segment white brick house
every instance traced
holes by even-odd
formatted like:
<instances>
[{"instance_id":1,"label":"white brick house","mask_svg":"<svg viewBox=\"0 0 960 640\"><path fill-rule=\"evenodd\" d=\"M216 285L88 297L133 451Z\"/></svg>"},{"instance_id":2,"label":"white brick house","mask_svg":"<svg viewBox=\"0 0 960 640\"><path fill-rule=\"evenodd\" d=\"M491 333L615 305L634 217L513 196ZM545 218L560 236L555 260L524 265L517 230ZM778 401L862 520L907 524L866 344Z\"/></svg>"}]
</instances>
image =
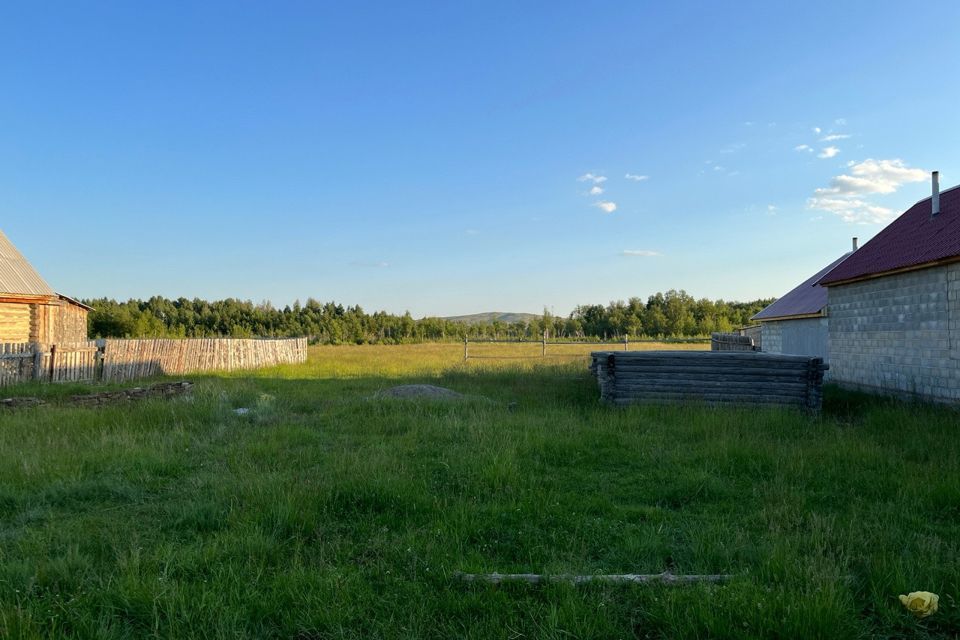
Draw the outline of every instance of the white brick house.
<instances>
[{"instance_id":1,"label":"white brick house","mask_svg":"<svg viewBox=\"0 0 960 640\"><path fill-rule=\"evenodd\" d=\"M829 350L832 380L846 386L942 402L960 403L960 186L940 193L934 173L934 195L915 204L876 236L819 281L827 288L829 317Z\"/></svg>"}]
</instances>

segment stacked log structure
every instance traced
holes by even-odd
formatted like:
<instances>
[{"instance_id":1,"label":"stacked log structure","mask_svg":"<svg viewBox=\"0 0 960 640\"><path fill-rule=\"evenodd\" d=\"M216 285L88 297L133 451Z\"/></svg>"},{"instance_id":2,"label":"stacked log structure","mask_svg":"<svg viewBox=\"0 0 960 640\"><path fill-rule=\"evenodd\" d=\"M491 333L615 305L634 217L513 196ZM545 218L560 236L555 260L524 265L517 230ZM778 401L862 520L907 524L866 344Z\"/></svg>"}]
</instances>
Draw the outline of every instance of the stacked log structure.
<instances>
[{"instance_id":1,"label":"stacked log structure","mask_svg":"<svg viewBox=\"0 0 960 640\"><path fill-rule=\"evenodd\" d=\"M822 385L824 373L828 367L820 357L732 351L634 351L630 352L603 351L591 353L591 369L599 383L601 399L612 404L693 402L724 405L785 405L818 412L822 405Z\"/></svg>"}]
</instances>

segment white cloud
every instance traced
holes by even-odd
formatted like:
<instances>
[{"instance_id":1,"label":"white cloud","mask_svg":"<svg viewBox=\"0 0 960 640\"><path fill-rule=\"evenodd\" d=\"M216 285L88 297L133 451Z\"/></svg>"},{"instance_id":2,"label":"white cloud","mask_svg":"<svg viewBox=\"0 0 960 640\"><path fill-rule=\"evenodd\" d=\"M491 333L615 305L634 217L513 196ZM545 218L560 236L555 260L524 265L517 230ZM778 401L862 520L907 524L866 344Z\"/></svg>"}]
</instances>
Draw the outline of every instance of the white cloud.
<instances>
[{"instance_id":1,"label":"white cloud","mask_svg":"<svg viewBox=\"0 0 960 640\"><path fill-rule=\"evenodd\" d=\"M817 156L818 158L827 159L834 157L840 153L840 149L834 146L829 146L822 149L821 153Z\"/></svg>"},{"instance_id":2,"label":"white cloud","mask_svg":"<svg viewBox=\"0 0 960 640\"><path fill-rule=\"evenodd\" d=\"M645 181L649 180L649 175L641 175L628 173L624 175L626 179L637 182Z\"/></svg>"},{"instance_id":3,"label":"white cloud","mask_svg":"<svg viewBox=\"0 0 960 640\"><path fill-rule=\"evenodd\" d=\"M468 229L465 231L466 235L470 235L473 236L481 234L478 230L474 229Z\"/></svg>"},{"instance_id":4,"label":"white cloud","mask_svg":"<svg viewBox=\"0 0 960 640\"><path fill-rule=\"evenodd\" d=\"M623 250L620 254L624 256L637 257L658 257L663 255L660 252L651 250Z\"/></svg>"},{"instance_id":5,"label":"white cloud","mask_svg":"<svg viewBox=\"0 0 960 640\"><path fill-rule=\"evenodd\" d=\"M720 152L726 154L735 153L741 150L746 147L746 143L736 142L737 143L732 143L721 149Z\"/></svg>"},{"instance_id":6,"label":"white cloud","mask_svg":"<svg viewBox=\"0 0 960 640\"><path fill-rule=\"evenodd\" d=\"M778 207L772 204L768 204L767 207L767 211L769 215L776 215L777 210L778 212Z\"/></svg>"},{"instance_id":7,"label":"white cloud","mask_svg":"<svg viewBox=\"0 0 960 640\"><path fill-rule=\"evenodd\" d=\"M894 212L888 208L872 204L861 199L857 198L831 197L816 196L808 199L808 208L827 211L840 217L844 222L862 224L877 224L887 222L894 216Z\"/></svg>"},{"instance_id":8,"label":"white cloud","mask_svg":"<svg viewBox=\"0 0 960 640\"><path fill-rule=\"evenodd\" d=\"M853 136L849 134L830 134L820 138L820 142L828 142L847 139Z\"/></svg>"},{"instance_id":9,"label":"white cloud","mask_svg":"<svg viewBox=\"0 0 960 640\"><path fill-rule=\"evenodd\" d=\"M377 261L373 262L363 261L355 261L350 263L352 266L366 268L386 268L390 266L389 262L383 261Z\"/></svg>"},{"instance_id":10,"label":"white cloud","mask_svg":"<svg viewBox=\"0 0 960 640\"><path fill-rule=\"evenodd\" d=\"M867 201L862 197L874 194L892 194L904 184L927 180L927 173L921 169L909 168L901 159L878 160L868 159L858 163L852 162L848 163L849 172L832 178L828 187L816 189L813 197L808 200L808 207L830 212L847 222L865 224L874 224L888 222L895 214L894 210Z\"/></svg>"},{"instance_id":11,"label":"white cloud","mask_svg":"<svg viewBox=\"0 0 960 640\"><path fill-rule=\"evenodd\" d=\"M599 201L592 205L596 207L607 213L611 213L616 211L617 207L616 203L609 201Z\"/></svg>"},{"instance_id":12,"label":"white cloud","mask_svg":"<svg viewBox=\"0 0 960 640\"><path fill-rule=\"evenodd\" d=\"M838 118L833 122L838 126L844 126L847 124L847 120L844 118Z\"/></svg>"},{"instance_id":13,"label":"white cloud","mask_svg":"<svg viewBox=\"0 0 960 640\"><path fill-rule=\"evenodd\" d=\"M723 171L723 167L719 165L714 165L713 168L714 171Z\"/></svg>"},{"instance_id":14,"label":"white cloud","mask_svg":"<svg viewBox=\"0 0 960 640\"><path fill-rule=\"evenodd\" d=\"M589 195L595 196L604 193L604 189L599 186L595 185L588 191Z\"/></svg>"},{"instance_id":15,"label":"white cloud","mask_svg":"<svg viewBox=\"0 0 960 640\"><path fill-rule=\"evenodd\" d=\"M849 173L837 176L832 179L828 188L817 189L816 194L821 195L839 195L848 196L870 194L887 194L894 193L902 184L927 180L927 172L921 169L909 168L901 159L878 160L868 159L858 163L848 163Z\"/></svg>"},{"instance_id":16,"label":"white cloud","mask_svg":"<svg viewBox=\"0 0 960 640\"><path fill-rule=\"evenodd\" d=\"M595 184L600 184L608 180L606 176L598 175L588 172L577 178L578 181L583 182L589 181Z\"/></svg>"},{"instance_id":17,"label":"white cloud","mask_svg":"<svg viewBox=\"0 0 960 640\"><path fill-rule=\"evenodd\" d=\"M819 127L813 127L812 130L815 134L819 135L822 131L823 130Z\"/></svg>"},{"instance_id":18,"label":"white cloud","mask_svg":"<svg viewBox=\"0 0 960 640\"><path fill-rule=\"evenodd\" d=\"M806 144L801 144L794 147L795 152L796 151L802 151L813 152L813 148Z\"/></svg>"}]
</instances>

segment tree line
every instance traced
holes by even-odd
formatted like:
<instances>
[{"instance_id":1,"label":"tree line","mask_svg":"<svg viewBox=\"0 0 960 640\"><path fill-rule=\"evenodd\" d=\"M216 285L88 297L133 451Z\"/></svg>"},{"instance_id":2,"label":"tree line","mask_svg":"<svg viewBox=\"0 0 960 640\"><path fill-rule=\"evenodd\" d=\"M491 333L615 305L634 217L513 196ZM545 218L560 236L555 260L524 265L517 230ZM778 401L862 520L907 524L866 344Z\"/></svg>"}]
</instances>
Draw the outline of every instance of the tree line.
<instances>
[{"instance_id":1,"label":"tree line","mask_svg":"<svg viewBox=\"0 0 960 640\"><path fill-rule=\"evenodd\" d=\"M133 299L124 301L102 298L83 301L93 308L88 317L90 336L131 338L150 337L258 337L309 336L312 341L331 344L354 343L398 343L471 339L539 339L545 331L550 338L621 340L625 338L677 338L706 336L715 331L725 332L749 324L749 318L773 301L731 302L721 300L695 299L684 290L653 294L645 301L637 297L602 305L578 305L569 316L555 316L547 311L528 320L509 323L499 321L471 324L434 317L414 319L409 312L399 316L381 311L368 313L359 306L345 306L332 302L321 303L313 298L278 309L268 302L256 303L231 298L212 302L199 299L152 297L147 300Z\"/></svg>"}]
</instances>

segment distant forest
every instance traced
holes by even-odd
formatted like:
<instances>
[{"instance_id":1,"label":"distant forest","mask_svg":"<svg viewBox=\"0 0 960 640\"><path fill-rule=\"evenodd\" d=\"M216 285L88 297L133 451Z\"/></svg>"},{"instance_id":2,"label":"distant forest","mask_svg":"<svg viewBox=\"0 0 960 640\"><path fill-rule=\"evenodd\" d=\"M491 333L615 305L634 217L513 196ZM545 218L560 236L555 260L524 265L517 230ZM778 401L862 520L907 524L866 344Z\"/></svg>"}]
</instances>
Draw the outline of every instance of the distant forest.
<instances>
[{"instance_id":1,"label":"distant forest","mask_svg":"<svg viewBox=\"0 0 960 640\"><path fill-rule=\"evenodd\" d=\"M88 316L91 337L219 337L309 336L313 342L333 344L350 343L397 343L456 340L465 338L540 339L545 329L551 338L588 338L621 339L625 337L675 338L705 336L715 331L727 331L749 323L749 318L773 301L732 302L695 299L684 291L671 290L650 296L645 302L638 298L601 305L580 305L567 317L554 316L547 312L528 321L508 323L497 321L473 324L433 317L414 319L409 312L400 316L381 312L368 313L359 306L344 306L332 302L322 303L310 298L306 303L276 308L267 302L259 303L230 299L211 302L198 299L152 297L147 301L134 299L122 302L104 298L83 301L95 309Z\"/></svg>"}]
</instances>

